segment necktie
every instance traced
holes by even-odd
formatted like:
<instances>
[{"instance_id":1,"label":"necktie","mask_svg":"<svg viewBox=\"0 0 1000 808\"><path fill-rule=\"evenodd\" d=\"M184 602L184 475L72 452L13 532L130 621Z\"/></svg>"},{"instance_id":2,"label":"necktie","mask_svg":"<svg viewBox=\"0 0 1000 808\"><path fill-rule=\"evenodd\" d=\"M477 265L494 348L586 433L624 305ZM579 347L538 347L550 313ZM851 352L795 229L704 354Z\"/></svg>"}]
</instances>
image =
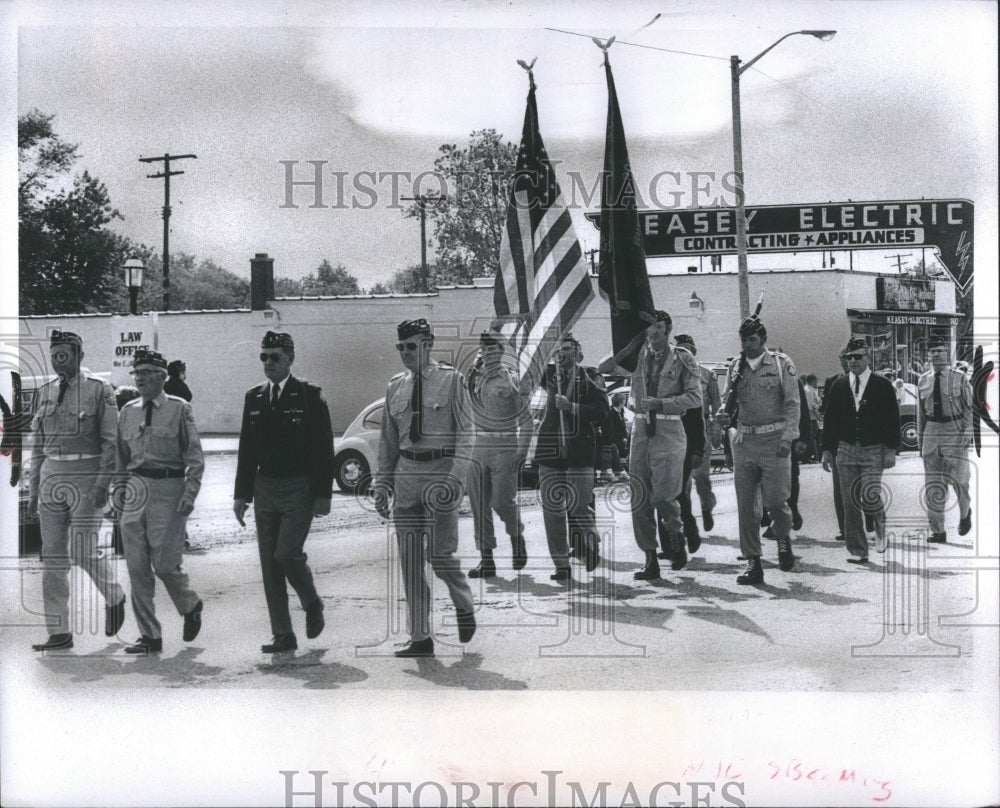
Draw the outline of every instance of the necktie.
<instances>
[{"instance_id":1,"label":"necktie","mask_svg":"<svg viewBox=\"0 0 1000 808\"><path fill-rule=\"evenodd\" d=\"M417 443L421 437L421 418L422 396L422 373L419 371L413 374L413 384L411 394L411 409L412 413L409 428L409 436L411 443Z\"/></svg>"},{"instance_id":2,"label":"necktie","mask_svg":"<svg viewBox=\"0 0 1000 808\"><path fill-rule=\"evenodd\" d=\"M66 392L68 388L68 381L60 381L58 391L58 397L57 404L61 404L63 401Z\"/></svg>"},{"instance_id":3,"label":"necktie","mask_svg":"<svg viewBox=\"0 0 1000 808\"><path fill-rule=\"evenodd\" d=\"M145 417L145 426L150 426L151 424L153 409L153 401L149 400L144 403Z\"/></svg>"},{"instance_id":4,"label":"necktie","mask_svg":"<svg viewBox=\"0 0 1000 808\"><path fill-rule=\"evenodd\" d=\"M271 392L270 405L272 410L277 409L278 402L280 394L280 387L276 384L272 384L271 388Z\"/></svg>"},{"instance_id":5,"label":"necktie","mask_svg":"<svg viewBox=\"0 0 1000 808\"><path fill-rule=\"evenodd\" d=\"M855 374L854 394L856 398L860 393L860 377Z\"/></svg>"},{"instance_id":6,"label":"necktie","mask_svg":"<svg viewBox=\"0 0 1000 808\"><path fill-rule=\"evenodd\" d=\"M933 417L939 419L943 417L942 406L941 383L941 374L938 370L935 374L935 378L932 397L933 403Z\"/></svg>"}]
</instances>

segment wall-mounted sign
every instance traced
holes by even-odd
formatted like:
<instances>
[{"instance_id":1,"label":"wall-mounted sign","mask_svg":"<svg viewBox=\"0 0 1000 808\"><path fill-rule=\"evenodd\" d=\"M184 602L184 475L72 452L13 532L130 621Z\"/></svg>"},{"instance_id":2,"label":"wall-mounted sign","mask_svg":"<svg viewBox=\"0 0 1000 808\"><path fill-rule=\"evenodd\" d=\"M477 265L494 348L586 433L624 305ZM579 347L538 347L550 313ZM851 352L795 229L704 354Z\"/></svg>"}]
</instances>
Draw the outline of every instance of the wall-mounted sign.
<instances>
[{"instance_id":1,"label":"wall-mounted sign","mask_svg":"<svg viewBox=\"0 0 1000 808\"><path fill-rule=\"evenodd\" d=\"M961 199L829 203L783 206L746 207L748 252L756 253L908 248L919 246L936 248L941 261L961 291L966 293L973 278L973 202ZM671 257L689 255L731 254L736 252L735 208L705 208L690 210L638 211L646 256L651 257ZM599 228L599 213L587 213L587 217Z\"/></svg>"},{"instance_id":2,"label":"wall-mounted sign","mask_svg":"<svg viewBox=\"0 0 1000 808\"><path fill-rule=\"evenodd\" d=\"M927 312L935 310L935 286L932 280L921 278L913 278L877 277L876 282L876 305L878 309Z\"/></svg>"},{"instance_id":3,"label":"wall-mounted sign","mask_svg":"<svg viewBox=\"0 0 1000 808\"><path fill-rule=\"evenodd\" d=\"M133 385L130 373L135 352L140 348L157 350L157 322L154 314L133 316L112 316L111 322L112 365L110 382L115 386Z\"/></svg>"}]
</instances>

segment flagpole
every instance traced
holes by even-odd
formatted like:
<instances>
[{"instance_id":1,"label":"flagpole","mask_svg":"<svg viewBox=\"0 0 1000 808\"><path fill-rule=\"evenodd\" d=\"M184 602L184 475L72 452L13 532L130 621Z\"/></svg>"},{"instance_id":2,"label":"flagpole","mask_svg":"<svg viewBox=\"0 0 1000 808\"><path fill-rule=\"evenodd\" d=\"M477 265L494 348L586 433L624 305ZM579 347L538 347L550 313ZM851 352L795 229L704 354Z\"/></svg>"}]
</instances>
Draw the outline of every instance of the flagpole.
<instances>
[{"instance_id":1,"label":"flagpole","mask_svg":"<svg viewBox=\"0 0 1000 808\"><path fill-rule=\"evenodd\" d=\"M568 454L566 444L565 411L559 407L559 436L560 458L565 460ZM557 362L555 368L557 397L562 395L561 372Z\"/></svg>"}]
</instances>

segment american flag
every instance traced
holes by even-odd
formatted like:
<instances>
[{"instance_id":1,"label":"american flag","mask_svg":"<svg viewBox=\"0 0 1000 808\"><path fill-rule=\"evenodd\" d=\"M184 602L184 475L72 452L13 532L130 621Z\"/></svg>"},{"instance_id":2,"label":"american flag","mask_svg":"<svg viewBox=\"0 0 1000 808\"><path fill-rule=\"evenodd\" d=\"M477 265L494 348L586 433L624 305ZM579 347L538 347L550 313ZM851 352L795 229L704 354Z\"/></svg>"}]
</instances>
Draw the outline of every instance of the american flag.
<instances>
[{"instance_id":1,"label":"american flag","mask_svg":"<svg viewBox=\"0 0 1000 808\"><path fill-rule=\"evenodd\" d=\"M593 289L581 248L565 205L539 131L534 83L531 79L521 142L509 196L506 222L501 244L500 263L494 286L494 307L501 324L500 330L517 357L521 388L529 392L540 384L544 368L562 336L572 327L593 297Z\"/></svg>"}]
</instances>

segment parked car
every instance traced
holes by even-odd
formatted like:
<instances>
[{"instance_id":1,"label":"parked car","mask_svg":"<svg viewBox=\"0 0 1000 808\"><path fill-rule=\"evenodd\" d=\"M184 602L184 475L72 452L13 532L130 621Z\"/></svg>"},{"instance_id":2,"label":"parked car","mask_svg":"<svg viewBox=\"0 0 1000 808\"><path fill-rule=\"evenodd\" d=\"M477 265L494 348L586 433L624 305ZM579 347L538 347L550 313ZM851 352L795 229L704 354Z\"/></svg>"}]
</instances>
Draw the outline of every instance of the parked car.
<instances>
[{"instance_id":1,"label":"parked car","mask_svg":"<svg viewBox=\"0 0 1000 808\"><path fill-rule=\"evenodd\" d=\"M918 399L917 385L905 383L900 379L896 379L893 383L896 390L896 394L900 412L900 450L916 450L918 446L918 431L916 419Z\"/></svg>"},{"instance_id":2,"label":"parked car","mask_svg":"<svg viewBox=\"0 0 1000 808\"><path fill-rule=\"evenodd\" d=\"M384 397L364 407L340 437L334 440L334 464L335 478L340 489L345 493L365 493L371 483L372 471L377 465L378 451L381 426L385 408L385 401Z\"/></svg>"}]
</instances>

